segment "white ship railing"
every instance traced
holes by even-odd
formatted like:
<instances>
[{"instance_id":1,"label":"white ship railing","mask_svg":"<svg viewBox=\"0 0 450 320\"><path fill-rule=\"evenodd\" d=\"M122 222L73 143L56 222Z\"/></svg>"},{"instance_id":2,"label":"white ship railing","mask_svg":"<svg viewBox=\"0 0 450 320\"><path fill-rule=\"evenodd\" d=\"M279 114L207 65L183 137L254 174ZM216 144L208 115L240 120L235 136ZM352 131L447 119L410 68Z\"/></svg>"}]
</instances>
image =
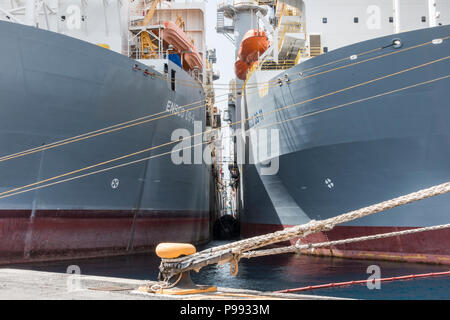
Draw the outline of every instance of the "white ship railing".
<instances>
[{"instance_id":1,"label":"white ship railing","mask_svg":"<svg viewBox=\"0 0 450 320\"><path fill-rule=\"evenodd\" d=\"M259 5L260 3L260 1L254 0L223 0L218 2L218 7L228 6L245 5Z\"/></svg>"}]
</instances>

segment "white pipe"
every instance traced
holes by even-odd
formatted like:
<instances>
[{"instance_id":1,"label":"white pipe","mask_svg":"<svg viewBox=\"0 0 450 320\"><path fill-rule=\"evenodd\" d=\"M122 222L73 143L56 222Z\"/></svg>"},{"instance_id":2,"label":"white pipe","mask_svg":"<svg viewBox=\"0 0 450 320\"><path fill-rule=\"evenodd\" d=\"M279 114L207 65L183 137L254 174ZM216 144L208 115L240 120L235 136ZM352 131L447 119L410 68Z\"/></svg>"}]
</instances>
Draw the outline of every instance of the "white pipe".
<instances>
[{"instance_id":1,"label":"white pipe","mask_svg":"<svg viewBox=\"0 0 450 320\"><path fill-rule=\"evenodd\" d=\"M26 9L23 5L22 7L19 7L9 10L9 12L15 14L15 13L20 14L24 14L20 11L24 11Z\"/></svg>"},{"instance_id":2,"label":"white pipe","mask_svg":"<svg viewBox=\"0 0 450 320\"><path fill-rule=\"evenodd\" d=\"M273 28L272 26L266 18L262 15L260 11L259 10L256 14L256 15L262 22L266 28L268 32L272 33L272 44L271 46L273 49L272 53L274 61L278 64L278 28ZM263 53L263 55L261 58L265 55ZM269 50L265 51L268 52Z\"/></svg>"},{"instance_id":3,"label":"white pipe","mask_svg":"<svg viewBox=\"0 0 450 320\"><path fill-rule=\"evenodd\" d=\"M42 10L44 14L45 19L47 28L47 30L50 30L50 28L48 16L46 6L45 0L43 1L42 1L40 10Z\"/></svg>"},{"instance_id":4,"label":"white pipe","mask_svg":"<svg viewBox=\"0 0 450 320\"><path fill-rule=\"evenodd\" d=\"M429 27L433 27L437 26L437 22L436 20L437 16L436 9L436 1L434 0L428 0L428 9L429 23Z\"/></svg>"},{"instance_id":5,"label":"white pipe","mask_svg":"<svg viewBox=\"0 0 450 320\"><path fill-rule=\"evenodd\" d=\"M399 33L400 31L400 5L399 1L401 0L393 0L393 12L394 16L393 19L394 27L394 33Z\"/></svg>"},{"instance_id":6,"label":"white pipe","mask_svg":"<svg viewBox=\"0 0 450 320\"><path fill-rule=\"evenodd\" d=\"M32 26L36 26L36 9L35 0L27 0L25 6L25 24Z\"/></svg>"},{"instance_id":7,"label":"white pipe","mask_svg":"<svg viewBox=\"0 0 450 320\"><path fill-rule=\"evenodd\" d=\"M105 29L106 36L109 36L109 32L107 16L107 12L106 7L108 6L108 2L107 0L103 0L104 17Z\"/></svg>"},{"instance_id":8,"label":"white pipe","mask_svg":"<svg viewBox=\"0 0 450 320\"><path fill-rule=\"evenodd\" d=\"M0 7L0 12L4 14L6 18L7 17L10 20L15 21L17 23L23 24L23 21L22 21L14 16L12 13L1 8Z\"/></svg>"},{"instance_id":9,"label":"white pipe","mask_svg":"<svg viewBox=\"0 0 450 320\"><path fill-rule=\"evenodd\" d=\"M273 31L273 58L276 64L277 63L278 65L278 46L279 48L278 41L278 28L275 28Z\"/></svg>"}]
</instances>

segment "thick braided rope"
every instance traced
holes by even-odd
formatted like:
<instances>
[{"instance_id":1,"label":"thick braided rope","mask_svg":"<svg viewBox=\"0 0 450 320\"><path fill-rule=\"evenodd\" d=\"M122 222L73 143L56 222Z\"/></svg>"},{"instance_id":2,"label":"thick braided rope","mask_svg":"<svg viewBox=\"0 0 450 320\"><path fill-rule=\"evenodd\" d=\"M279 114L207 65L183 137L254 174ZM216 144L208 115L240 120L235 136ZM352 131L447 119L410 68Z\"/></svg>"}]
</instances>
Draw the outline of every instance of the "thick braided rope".
<instances>
[{"instance_id":1,"label":"thick braided rope","mask_svg":"<svg viewBox=\"0 0 450 320\"><path fill-rule=\"evenodd\" d=\"M250 258L278 254L299 252L300 250L323 247L328 247L343 244L353 243L363 241L381 239L389 237L398 236L417 233L422 232L438 230L450 227L450 224L445 224L443 225L439 225L428 227L418 228L386 233L340 240L330 241L326 242L305 244L302 245L298 244L290 246L279 248L268 249L264 250L250 251L242 254L242 258Z\"/></svg>"},{"instance_id":2,"label":"thick braided rope","mask_svg":"<svg viewBox=\"0 0 450 320\"><path fill-rule=\"evenodd\" d=\"M249 238L240 243L231 250L236 254L241 254L244 252L271 244L288 240L308 234L332 229L336 225L364 217L378 212L383 211L420 200L450 192L450 181L442 184L425 189L402 196L343 214L325 220L317 221L313 220L306 224L292 227L270 234L254 238Z\"/></svg>"},{"instance_id":3,"label":"thick braided rope","mask_svg":"<svg viewBox=\"0 0 450 320\"><path fill-rule=\"evenodd\" d=\"M216 253L230 251L234 254L242 254L245 252L279 242L286 241L298 237L303 237L309 234L332 229L335 225L347 222L367 216L375 213L420 200L450 192L450 181L442 184L438 185L389 200L356 210L324 220L318 221L313 220L305 224L292 227L279 231L246 239L204 250L195 254L189 256L176 259L161 259L165 262L176 262L204 257Z\"/></svg>"}]
</instances>

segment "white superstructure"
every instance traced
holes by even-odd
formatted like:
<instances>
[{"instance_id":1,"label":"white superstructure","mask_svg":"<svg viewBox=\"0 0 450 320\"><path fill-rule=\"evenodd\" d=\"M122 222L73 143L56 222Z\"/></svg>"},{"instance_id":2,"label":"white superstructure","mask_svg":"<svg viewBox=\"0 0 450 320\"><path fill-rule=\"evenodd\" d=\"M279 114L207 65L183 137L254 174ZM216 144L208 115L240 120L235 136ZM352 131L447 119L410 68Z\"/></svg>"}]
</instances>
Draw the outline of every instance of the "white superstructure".
<instances>
[{"instance_id":1,"label":"white superstructure","mask_svg":"<svg viewBox=\"0 0 450 320\"><path fill-rule=\"evenodd\" d=\"M238 48L243 34L250 28L259 28L267 31L271 46L259 60L265 63L263 70L286 69L308 58L351 44L396 33L449 24L450 20L450 0L277 0L228 0L218 2L217 31L226 35L233 34L236 48ZM244 4L253 6L251 20L251 27L242 25L241 19L234 14ZM258 13L257 10L267 12L267 15ZM261 69L262 63L257 67Z\"/></svg>"},{"instance_id":2,"label":"white superstructure","mask_svg":"<svg viewBox=\"0 0 450 320\"><path fill-rule=\"evenodd\" d=\"M439 25L450 24L450 0L347 0L343 1L311 0L304 0L306 28L309 35L319 35L321 46L325 52L347 45L362 41L395 33L409 31Z\"/></svg>"},{"instance_id":3,"label":"white superstructure","mask_svg":"<svg viewBox=\"0 0 450 320\"><path fill-rule=\"evenodd\" d=\"M127 11L128 1L114 0L5 0L0 0L0 20L22 23L63 34L92 43L101 44L117 52L123 53L123 39L126 32Z\"/></svg>"},{"instance_id":4,"label":"white superstructure","mask_svg":"<svg viewBox=\"0 0 450 320\"><path fill-rule=\"evenodd\" d=\"M183 25L184 30L191 39L205 62L206 51L205 30L205 6L204 1L180 0L173 1L133 0L0 0L0 20L26 24L63 34L92 43L105 45L116 52L127 54L129 43L129 24L132 19L143 19L147 12L155 3L156 9L152 17L152 23L168 20L175 21L180 21Z\"/></svg>"}]
</instances>

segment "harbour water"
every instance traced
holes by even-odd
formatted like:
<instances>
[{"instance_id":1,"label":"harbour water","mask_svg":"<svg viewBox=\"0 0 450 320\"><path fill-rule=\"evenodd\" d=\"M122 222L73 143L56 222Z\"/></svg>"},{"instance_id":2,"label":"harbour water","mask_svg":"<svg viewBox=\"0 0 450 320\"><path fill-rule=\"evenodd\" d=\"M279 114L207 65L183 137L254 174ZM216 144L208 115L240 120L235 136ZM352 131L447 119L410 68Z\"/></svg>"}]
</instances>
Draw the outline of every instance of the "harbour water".
<instances>
[{"instance_id":1,"label":"harbour water","mask_svg":"<svg viewBox=\"0 0 450 320\"><path fill-rule=\"evenodd\" d=\"M379 266L381 278L406 275L448 271L448 266L380 261L359 260L286 254L276 256L255 258L250 260L242 259L239 265L239 272L236 278L229 274L229 265L207 267L191 275L195 283L215 285L222 287L241 288L263 291L273 291L336 282L367 279L371 274L367 273L367 268L371 265ZM153 253L126 256L62 261L10 266L7 267L43 271L65 273L69 266L77 265L80 269L81 274L147 280L156 280L160 259ZM379 289L370 289L364 284L334 288L322 289L300 292L306 294L361 299L450 299L450 276L437 276L437 277L389 282L382 282ZM213 241L207 247L224 244L224 241Z\"/></svg>"}]
</instances>

